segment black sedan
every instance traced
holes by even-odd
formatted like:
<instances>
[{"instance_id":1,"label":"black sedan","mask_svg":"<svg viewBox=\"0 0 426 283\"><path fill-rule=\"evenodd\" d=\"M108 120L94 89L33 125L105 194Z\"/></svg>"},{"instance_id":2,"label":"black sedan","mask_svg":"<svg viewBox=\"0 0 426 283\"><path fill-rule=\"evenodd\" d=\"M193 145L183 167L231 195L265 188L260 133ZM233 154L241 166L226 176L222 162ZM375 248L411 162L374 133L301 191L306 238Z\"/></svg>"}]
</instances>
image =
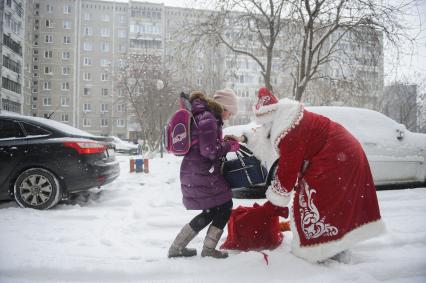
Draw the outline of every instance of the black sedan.
<instances>
[{"instance_id":1,"label":"black sedan","mask_svg":"<svg viewBox=\"0 0 426 283\"><path fill-rule=\"evenodd\" d=\"M54 206L62 199L73 193L104 185L119 177L119 165L114 156L114 149L109 147L109 138L95 136L70 126L48 119L16 115L0 114L0 200L13 198L22 207L28 207L38 209L48 209Z\"/></svg>"}]
</instances>

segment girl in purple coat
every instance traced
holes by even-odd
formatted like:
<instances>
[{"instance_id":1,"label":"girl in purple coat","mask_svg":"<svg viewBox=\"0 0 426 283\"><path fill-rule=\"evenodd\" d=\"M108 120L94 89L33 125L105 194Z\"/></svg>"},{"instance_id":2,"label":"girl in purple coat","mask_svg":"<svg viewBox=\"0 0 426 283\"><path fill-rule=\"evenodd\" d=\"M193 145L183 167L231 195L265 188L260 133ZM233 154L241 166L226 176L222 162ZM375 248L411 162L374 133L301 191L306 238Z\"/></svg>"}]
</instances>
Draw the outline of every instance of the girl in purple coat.
<instances>
[{"instance_id":1,"label":"girl in purple coat","mask_svg":"<svg viewBox=\"0 0 426 283\"><path fill-rule=\"evenodd\" d=\"M229 219L232 208L232 193L229 185L221 173L222 158L229 152L236 152L239 148L239 143L235 141L223 141L222 132L223 121L228 119L237 113L237 97L231 89L225 89L216 92L212 100L200 92L191 92L190 99L194 120L191 132L193 144L190 150L181 163L180 174L181 186L184 206L189 210L203 210L200 214L195 217L181 229L168 251L168 257L187 257L196 255L197 251L186 247L191 240L203 229L210 224L205 238L201 256L208 256L216 258L226 258L229 254L215 249Z\"/></svg>"}]
</instances>

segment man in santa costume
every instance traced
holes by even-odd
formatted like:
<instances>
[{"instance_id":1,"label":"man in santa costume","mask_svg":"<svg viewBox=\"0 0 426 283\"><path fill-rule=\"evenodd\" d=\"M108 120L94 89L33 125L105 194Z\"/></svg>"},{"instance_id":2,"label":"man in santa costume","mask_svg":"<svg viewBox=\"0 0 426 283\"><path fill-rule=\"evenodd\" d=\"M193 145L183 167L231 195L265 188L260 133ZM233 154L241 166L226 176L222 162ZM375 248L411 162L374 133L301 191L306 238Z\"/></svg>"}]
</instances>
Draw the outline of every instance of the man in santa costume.
<instances>
[{"instance_id":1,"label":"man in santa costume","mask_svg":"<svg viewBox=\"0 0 426 283\"><path fill-rule=\"evenodd\" d=\"M279 159L274 179L266 192L267 199L276 206L289 207L291 226L293 234L292 251L295 255L309 261L322 261L343 252L358 242L378 235L384 231L384 225L381 218L375 187L367 158L359 142L341 125L323 116L304 110L303 104L289 99L278 100L267 88L260 88L258 95L259 100L253 108L257 121L261 126L241 137L259 158L271 165L274 160Z\"/></svg>"}]
</instances>

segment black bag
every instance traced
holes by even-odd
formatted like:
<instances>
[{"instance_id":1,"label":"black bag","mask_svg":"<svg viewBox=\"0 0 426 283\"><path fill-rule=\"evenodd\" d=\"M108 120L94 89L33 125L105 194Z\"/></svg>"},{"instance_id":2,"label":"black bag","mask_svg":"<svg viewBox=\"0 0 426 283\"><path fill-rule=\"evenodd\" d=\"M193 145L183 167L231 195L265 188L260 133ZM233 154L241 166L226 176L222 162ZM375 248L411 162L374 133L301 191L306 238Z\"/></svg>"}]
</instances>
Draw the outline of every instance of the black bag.
<instances>
[{"instance_id":1,"label":"black bag","mask_svg":"<svg viewBox=\"0 0 426 283\"><path fill-rule=\"evenodd\" d=\"M230 185L231 188L248 188L252 187L265 186L267 179L268 174L268 170L261 164L260 160L256 158L250 150L244 146L240 145L240 150L236 152L237 159L229 160L224 161L222 165L222 173Z\"/></svg>"}]
</instances>

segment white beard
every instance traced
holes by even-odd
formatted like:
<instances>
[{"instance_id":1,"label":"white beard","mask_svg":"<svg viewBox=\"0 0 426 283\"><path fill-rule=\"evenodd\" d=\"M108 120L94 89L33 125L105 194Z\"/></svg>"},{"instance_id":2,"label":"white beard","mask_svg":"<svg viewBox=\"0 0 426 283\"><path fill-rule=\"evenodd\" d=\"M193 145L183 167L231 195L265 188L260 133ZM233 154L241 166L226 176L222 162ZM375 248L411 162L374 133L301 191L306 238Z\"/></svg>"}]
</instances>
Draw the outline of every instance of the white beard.
<instances>
[{"instance_id":1,"label":"white beard","mask_svg":"<svg viewBox=\"0 0 426 283\"><path fill-rule=\"evenodd\" d=\"M243 133L247 138L247 146L252 150L256 157L260 159L268 169L271 167L275 160L279 158L279 152L278 145L281 139L294 127L298 124L303 115L303 105L296 101L285 99L279 100L279 102L275 111L267 115L262 116L262 120L256 121L263 123L252 129L252 131Z\"/></svg>"},{"instance_id":2,"label":"white beard","mask_svg":"<svg viewBox=\"0 0 426 283\"><path fill-rule=\"evenodd\" d=\"M255 156L262 161L262 162L269 171L270 166L271 167L275 160L279 158L278 154L273 149L270 137L270 129L273 123L269 123L256 127L258 128L253 128L251 132L245 132L244 134L247 138L247 145L250 150L252 150Z\"/></svg>"}]
</instances>

